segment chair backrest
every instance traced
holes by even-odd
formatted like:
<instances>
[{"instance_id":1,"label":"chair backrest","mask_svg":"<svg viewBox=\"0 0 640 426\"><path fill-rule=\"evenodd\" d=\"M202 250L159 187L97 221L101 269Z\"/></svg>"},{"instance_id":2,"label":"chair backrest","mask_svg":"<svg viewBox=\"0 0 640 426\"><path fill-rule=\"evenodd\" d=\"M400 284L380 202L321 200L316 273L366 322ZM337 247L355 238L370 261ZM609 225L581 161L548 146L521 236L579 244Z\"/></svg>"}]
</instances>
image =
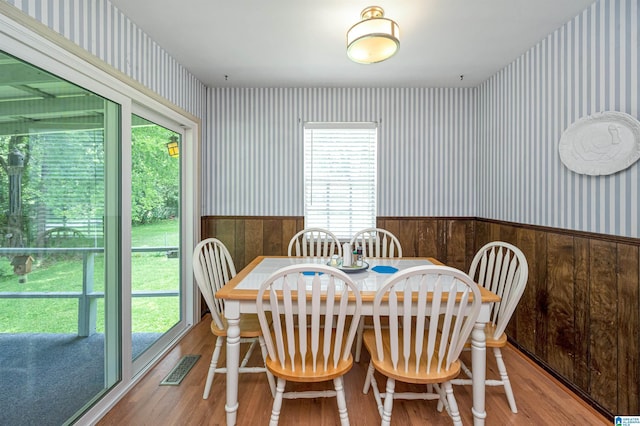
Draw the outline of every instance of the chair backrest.
<instances>
[{"instance_id":1,"label":"chair backrest","mask_svg":"<svg viewBox=\"0 0 640 426\"><path fill-rule=\"evenodd\" d=\"M296 365L311 356L313 371L326 371L330 361L334 367L342 360L347 360L351 355L351 349L360 318L361 298L358 288L349 276L340 270L321 264L302 264L284 267L274 273L262 284L256 299L257 311L269 356L273 360L279 362L282 367L294 370ZM345 331L347 315L354 315L349 326ZM264 311L270 309L272 321L268 321ZM302 363L302 372L305 373L305 363ZM311 353L307 355L307 347L310 347ZM300 339L294 339L297 332Z\"/></svg>"},{"instance_id":2,"label":"chair backrest","mask_svg":"<svg viewBox=\"0 0 640 426\"><path fill-rule=\"evenodd\" d=\"M411 374L448 372L452 363L457 360L472 330L480 311L481 296L479 288L464 272L450 267L437 265L425 265L410 268L398 272L387 279L376 295L373 306L373 318L376 341L376 355L378 360L388 362L384 358L384 347L389 346L391 355L391 362L395 369ZM381 317L388 317L389 342L384 342L382 336Z\"/></svg>"},{"instance_id":3,"label":"chair backrest","mask_svg":"<svg viewBox=\"0 0 640 426\"><path fill-rule=\"evenodd\" d=\"M495 327L494 338L500 337L504 331L524 292L528 278L528 262L520 249L506 242L497 241L488 243L477 252L471 264L469 275L479 285L493 292L501 297L501 301L493 304L491 314L491 322Z\"/></svg>"},{"instance_id":4,"label":"chair backrest","mask_svg":"<svg viewBox=\"0 0 640 426\"><path fill-rule=\"evenodd\" d=\"M342 257L342 249L338 238L331 232L325 229L319 228L306 228L296 234L290 241L288 248L288 256L305 257L330 257L335 254Z\"/></svg>"},{"instance_id":5,"label":"chair backrest","mask_svg":"<svg viewBox=\"0 0 640 426\"><path fill-rule=\"evenodd\" d=\"M387 258L402 257L402 248L398 239L392 232L379 228L369 228L358 231L351 240L351 246L360 245L363 250L363 256L366 258L376 257Z\"/></svg>"},{"instance_id":6,"label":"chair backrest","mask_svg":"<svg viewBox=\"0 0 640 426\"><path fill-rule=\"evenodd\" d=\"M208 238L198 243L194 249L193 258L193 268L195 279L211 313L213 321L219 329L224 329L223 316L224 318L224 305L223 301L215 297L215 293L220 289L232 278L236 275L236 270L231 256L225 245L219 240L215 238Z\"/></svg>"}]
</instances>

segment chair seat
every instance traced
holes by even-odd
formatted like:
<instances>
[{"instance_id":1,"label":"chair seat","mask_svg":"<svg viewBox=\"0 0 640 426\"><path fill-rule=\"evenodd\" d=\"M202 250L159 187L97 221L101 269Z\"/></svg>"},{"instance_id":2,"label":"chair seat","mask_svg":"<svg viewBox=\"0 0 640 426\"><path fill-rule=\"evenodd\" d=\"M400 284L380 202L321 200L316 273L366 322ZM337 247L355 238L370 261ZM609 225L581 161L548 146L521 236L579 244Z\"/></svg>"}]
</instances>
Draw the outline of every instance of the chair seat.
<instances>
[{"instance_id":1,"label":"chair seat","mask_svg":"<svg viewBox=\"0 0 640 426\"><path fill-rule=\"evenodd\" d=\"M262 333L257 314L242 314L240 317L240 337L243 338L259 337ZM224 329L217 328L215 321L211 321L211 331L216 336L227 336L227 327L228 329L226 318L222 317L221 319L224 325Z\"/></svg>"},{"instance_id":2,"label":"chair seat","mask_svg":"<svg viewBox=\"0 0 640 426\"><path fill-rule=\"evenodd\" d=\"M373 328L373 317L369 315L367 315L362 317L362 320L365 328ZM388 317L382 317L381 316L380 321L382 327L387 327L389 326Z\"/></svg>"},{"instance_id":3,"label":"chair seat","mask_svg":"<svg viewBox=\"0 0 640 426\"><path fill-rule=\"evenodd\" d=\"M353 358L351 355L345 360L340 359L336 366L333 365L334 345L331 345L331 350L328 357L327 369L322 368L324 356L321 354L318 355L318 367L314 373L313 368L313 362L311 346L310 331L307 331L307 349L305 359L305 371L302 370L302 361L300 351L296 351L294 360L295 364L292 369L290 357L287 355L284 369L279 361L275 361L268 357L266 363L267 368L274 375L288 381L301 382L318 382L330 380L345 374L350 370L353 364ZM299 338L299 330L295 330L295 337L296 347L298 346ZM324 333L320 330L319 345L321 348L324 337ZM346 336L344 337L342 349L346 343ZM272 339L276 335L272 332Z\"/></svg>"},{"instance_id":4,"label":"chair seat","mask_svg":"<svg viewBox=\"0 0 640 426\"><path fill-rule=\"evenodd\" d=\"M394 369L391 359L390 337L390 333L388 329L381 329L384 352L384 361L379 361L377 356L371 356L371 361L375 369L384 375L394 379L409 383L419 384L440 383L450 380L458 376L461 369L459 360L454 361L448 370L441 369L437 372L437 362L433 360L429 371L425 374L427 366L425 359L421 360L420 365L420 371L416 373L414 366L416 362L415 357L415 352L412 351L409 360L409 369L406 373L403 368ZM377 354L375 330L366 329L363 336L363 341L368 351L372 354ZM400 342L403 338L402 331L398 330L398 337ZM415 342L415 337L413 334L410 341ZM426 348L427 340L425 337L424 345ZM403 355L399 354L402 363ZM426 353L425 349L422 354Z\"/></svg>"},{"instance_id":5,"label":"chair seat","mask_svg":"<svg viewBox=\"0 0 640 426\"><path fill-rule=\"evenodd\" d=\"M507 337L506 333L502 333L502 334L498 339L494 338L495 331L496 327L493 323L487 323L484 330L485 334L486 342L486 347L498 347L500 348L506 346L507 341ZM465 348L467 349L471 348L471 340L469 339L465 344Z\"/></svg>"}]
</instances>

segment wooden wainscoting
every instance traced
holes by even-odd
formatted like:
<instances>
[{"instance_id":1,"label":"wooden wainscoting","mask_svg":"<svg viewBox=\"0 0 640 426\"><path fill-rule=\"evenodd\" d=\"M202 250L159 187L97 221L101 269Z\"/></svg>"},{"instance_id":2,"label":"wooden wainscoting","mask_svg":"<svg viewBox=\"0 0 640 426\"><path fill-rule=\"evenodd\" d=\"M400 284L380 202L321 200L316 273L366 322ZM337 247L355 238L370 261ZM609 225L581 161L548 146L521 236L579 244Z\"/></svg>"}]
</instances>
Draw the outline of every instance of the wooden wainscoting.
<instances>
[{"instance_id":1,"label":"wooden wainscoting","mask_svg":"<svg viewBox=\"0 0 640 426\"><path fill-rule=\"evenodd\" d=\"M393 232L400 239L404 257L434 257L451 266L464 269L468 268L475 253L474 238L474 218L423 218L409 217L403 218L385 217L377 219L377 226ZM304 227L304 217L205 216L201 218L201 238L216 237L226 245L233 257L236 267L239 271L258 255L286 255L290 239Z\"/></svg>"},{"instance_id":2,"label":"wooden wainscoting","mask_svg":"<svg viewBox=\"0 0 640 426\"><path fill-rule=\"evenodd\" d=\"M403 257L433 257L450 266L465 270L469 267L475 253L474 238L475 218L437 218L415 217L377 217L377 226L388 230L397 236L403 249Z\"/></svg>"},{"instance_id":3,"label":"wooden wainscoting","mask_svg":"<svg viewBox=\"0 0 640 426\"><path fill-rule=\"evenodd\" d=\"M476 248L490 241L501 240L517 245L526 255L529 265L529 277L526 291L507 330L514 344L609 415L637 415L640 411L640 266L640 240L627 238L477 219L475 225Z\"/></svg>"},{"instance_id":4,"label":"wooden wainscoting","mask_svg":"<svg viewBox=\"0 0 640 426\"><path fill-rule=\"evenodd\" d=\"M378 217L377 226L388 229L398 237L406 257L423 256L436 258L448 265L467 271L475 253L486 242L500 240L517 245L525 254L529 263L529 278L526 291L507 330L512 343L570 387L606 415L637 415L640 411L640 240L619 237L473 218L421 217ZM231 217L209 216L202 218L202 238L215 236L227 245L239 271L258 255L286 255L289 239L305 225L303 217Z\"/></svg>"},{"instance_id":5,"label":"wooden wainscoting","mask_svg":"<svg viewBox=\"0 0 640 426\"><path fill-rule=\"evenodd\" d=\"M233 258L235 266L238 271L242 269L256 257L260 255L286 255L290 239L299 231L303 229L304 223L304 217L272 217L240 216L207 216L201 218L201 238L216 237L225 244Z\"/></svg>"}]
</instances>

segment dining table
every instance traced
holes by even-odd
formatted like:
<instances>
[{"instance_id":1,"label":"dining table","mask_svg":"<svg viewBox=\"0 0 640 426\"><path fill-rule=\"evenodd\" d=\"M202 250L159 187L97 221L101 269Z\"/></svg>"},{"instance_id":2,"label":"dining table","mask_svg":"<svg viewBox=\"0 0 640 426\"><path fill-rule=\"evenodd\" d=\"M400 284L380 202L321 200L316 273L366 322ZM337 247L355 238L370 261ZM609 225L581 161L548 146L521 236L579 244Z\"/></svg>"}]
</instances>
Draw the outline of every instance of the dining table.
<instances>
[{"instance_id":1,"label":"dining table","mask_svg":"<svg viewBox=\"0 0 640 426\"><path fill-rule=\"evenodd\" d=\"M269 276L281 268L292 265L306 263L317 263L328 264L331 259L323 258L276 256L258 256L218 291L216 297L223 300L225 305L225 317L227 321L226 358L227 375L226 386L226 421L228 426L235 425L239 406L238 399L238 391L240 356L240 314L256 313L256 298L260 287ZM360 290L362 302L361 312L362 316L373 315L373 302L376 292L393 273L415 266L426 265L443 265L437 259L428 257L366 258L364 267L349 274ZM501 301L499 296L480 286L482 301L480 312L471 334L472 388L474 425L483 425L486 417L485 404L486 354L485 325L490 319L490 308L493 303Z\"/></svg>"}]
</instances>

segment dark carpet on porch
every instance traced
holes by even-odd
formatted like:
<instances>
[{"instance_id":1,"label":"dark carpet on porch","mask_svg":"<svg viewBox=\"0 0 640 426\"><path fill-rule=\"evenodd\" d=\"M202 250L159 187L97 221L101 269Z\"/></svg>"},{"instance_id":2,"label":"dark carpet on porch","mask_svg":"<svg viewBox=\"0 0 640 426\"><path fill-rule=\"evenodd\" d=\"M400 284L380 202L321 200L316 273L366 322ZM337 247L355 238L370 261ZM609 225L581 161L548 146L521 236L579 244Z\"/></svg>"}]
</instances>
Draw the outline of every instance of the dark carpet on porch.
<instances>
[{"instance_id":1,"label":"dark carpet on porch","mask_svg":"<svg viewBox=\"0 0 640 426\"><path fill-rule=\"evenodd\" d=\"M63 424L104 388L104 334L97 334L87 337L81 337L71 334L26 334L0 334L0 425L22 426L23 425L54 426ZM161 334L153 333L135 333L133 339L133 350L134 356L145 350Z\"/></svg>"}]
</instances>

